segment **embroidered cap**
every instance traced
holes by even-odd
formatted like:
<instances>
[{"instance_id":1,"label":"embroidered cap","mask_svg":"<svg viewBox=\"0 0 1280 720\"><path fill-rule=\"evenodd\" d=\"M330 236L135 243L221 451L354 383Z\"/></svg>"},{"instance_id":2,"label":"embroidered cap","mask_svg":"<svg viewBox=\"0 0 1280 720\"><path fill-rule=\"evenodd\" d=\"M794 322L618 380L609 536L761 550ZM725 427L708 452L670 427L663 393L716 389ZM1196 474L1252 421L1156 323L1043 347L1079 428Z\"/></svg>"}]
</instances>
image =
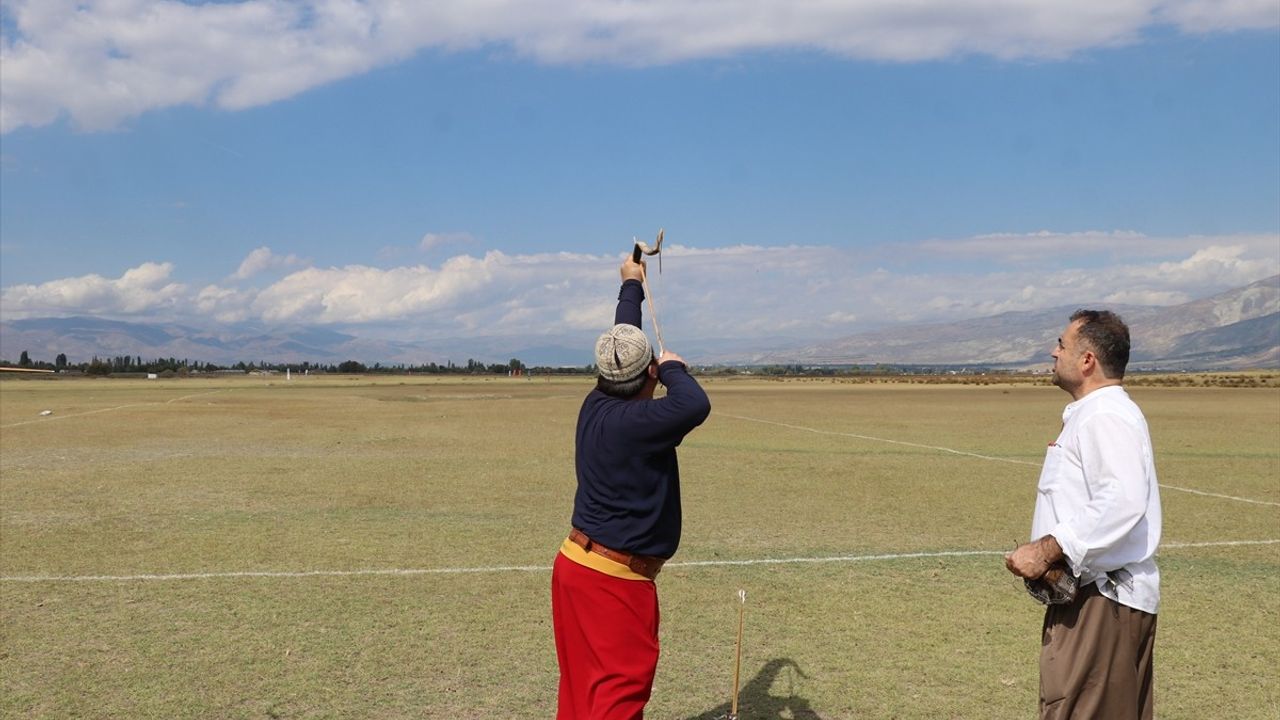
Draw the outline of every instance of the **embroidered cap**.
<instances>
[{"instance_id":1,"label":"embroidered cap","mask_svg":"<svg viewBox=\"0 0 1280 720\"><path fill-rule=\"evenodd\" d=\"M615 381L623 381L632 379L640 375L647 367L652 357L652 351L647 337L641 329L633 325L620 323L601 335L596 342L595 355L598 372L602 378Z\"/></svg>"}]
</instances>

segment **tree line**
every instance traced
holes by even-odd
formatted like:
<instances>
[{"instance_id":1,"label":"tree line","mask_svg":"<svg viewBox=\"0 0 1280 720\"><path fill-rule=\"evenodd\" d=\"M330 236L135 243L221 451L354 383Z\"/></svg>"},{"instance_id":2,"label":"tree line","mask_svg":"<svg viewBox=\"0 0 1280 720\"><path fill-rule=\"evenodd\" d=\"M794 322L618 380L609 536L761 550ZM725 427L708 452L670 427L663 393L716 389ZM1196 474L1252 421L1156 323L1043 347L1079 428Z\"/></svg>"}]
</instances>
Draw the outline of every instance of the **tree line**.
<instances>
[{"instance_id":1,"label":"tree line","mask_svg":"<svg viewBox=\"0 0 1280 720\"><path fill-rule=\"evenodd\" d=\"M16 367L93 375L152 374L167 376L209 373L252 372L362 374L498 375L595 374L594 364L572 367L528 366L515 357L504 363L486 363L472 358L459 365L449 360L443 364L433 362L418 365L374 363L370 365L354 360L331 363L304 363L240 362L228 365L169 357L145 360L140 356L125 355L106 358L93 357L89 362L69 363L65 354L59 353L52 363L31 359L27 351L23 351ZM701 375L753 375L771 377L887 377L908 375L917 376L981 376L1005 371L984 366L937 366L895 365L880 363L863 365L828 365L774 364L759 366L700 366L695 370ZM7 360L0 359L0 366L15 366Z\"/></svg>"},{"instance_id":2,"label":"tree line","mask_svg":"<svg viewBox=\"0 0 1280 720\"><path fill-rule=\"evenodd\" d=\"M515 357L504 363L486 363L470 358L463 364L432 362L418 365L374 363L370 365L354 360L331 363L302 362L298 363L248 362L242 361L229 365L170 357L145 360L140 356L124 355L102 358L94 356L88 362L70 363L64 353L59 353L52 362L32 359L25 349L16 364L0 358L0 365L28 369L38 369L103 376L115 374L134 374L185 375L220 372L273 372L359 374L375 373L396 374L488 375L533 374L594 374L594 366L568 367L528 366Z\"/></svg>"}]
</instances>

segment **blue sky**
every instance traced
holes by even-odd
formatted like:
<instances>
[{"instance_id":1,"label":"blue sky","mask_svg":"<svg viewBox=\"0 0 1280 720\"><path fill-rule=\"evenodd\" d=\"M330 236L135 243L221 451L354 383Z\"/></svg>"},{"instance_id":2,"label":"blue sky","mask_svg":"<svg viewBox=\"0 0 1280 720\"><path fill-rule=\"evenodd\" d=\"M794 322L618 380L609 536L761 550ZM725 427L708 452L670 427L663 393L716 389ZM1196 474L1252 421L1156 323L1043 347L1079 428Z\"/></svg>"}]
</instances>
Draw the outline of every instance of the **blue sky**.
<instances>
[{"instance_id":1,"label":"blue sky","mask_svg":"<svg viewBox=\"0 0 1280 720\"><path fill-rule=\"evenodd\" d=\"M1280 4L1274 1L922 2L906 6L884 0L818 4L719 2L445 2L407 6L377 1L183 3L136 0L113 2L12 1L3 6L0 110L0 319L71 315L208 324L321 325L406 339L597 332L610 321L618 261L632 239L667 232L662 276L653 279L668 344L684 336L835 337L903 322L938 321L1072 304L1181 302L1280 273Z\"/></svg>"}]
</instances>

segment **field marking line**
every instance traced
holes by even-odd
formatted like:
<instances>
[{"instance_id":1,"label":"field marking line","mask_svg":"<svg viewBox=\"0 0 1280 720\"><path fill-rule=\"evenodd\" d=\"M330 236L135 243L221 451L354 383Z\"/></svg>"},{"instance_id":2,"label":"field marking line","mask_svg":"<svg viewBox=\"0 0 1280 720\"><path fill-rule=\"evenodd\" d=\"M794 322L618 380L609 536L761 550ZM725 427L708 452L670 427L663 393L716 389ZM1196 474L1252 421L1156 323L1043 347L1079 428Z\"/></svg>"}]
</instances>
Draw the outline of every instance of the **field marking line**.
<instances>
[{"instance_id":1,"label":"field marking line","mask_svg":"<svg viewBox=\"0 0 1280 720\"><path fill-rule=\"evenodd\" d=\"M686 561L667 564L663 567L749 566L754 565L787 564L805 564L831 562L850 562L888 560L953 557L1005 555L1009 550L966 550L848 556L801 557L736 560ZM1266 540L1223 541L1194 543L1170 543L1161 545L1160 549L1176 549L1209 547L1280 544L1280 539Z\"/></svg>"},{"instance_id":2,"label":"field marking line","mask_svg":"<svg viewBox=\"0 0 1280 720\"><path fill-rule=\"evenodd\" d=\"M1163 489L1170 489L1193 494L1226 499L1248 503L1280 507L1280 502L1266 501L1227 495L1174 486L1161 483L1160 486Z\"/></svg>"},{"instance_id":3,"label":"field marking line","mask_svg":"<svg viewBox=\"0 0 1280 720\"><path fill-rule=\"evenodd\" d=\"M1023 460L984 455L950 448L852 433L824 430L763 419L718 412L718 416L771 425L818 434L840 436L939 451L974 458L1036 467L1040 467L1041 463ZM1231 500L1253 504L1280 507L1280 502L1267 501L1202 491L1159 483L1161 488L1205 496Z\"/></svg>"},{"instance_id":4,"label":"field marking line","mask_svg":"<svg viewBox=\"0 0 1280 720\"><path fill-rule=\"evenodd\" d=\"M551 565L533 565L529 566L500 566L478 567L341 570L283 571L244 571L161 574L67 576L0 576L0 582L121 582L251 578L281 578L448 575L514 572L543 572L551 570ZM876 561L910 559L1005 555L1006 550L967 550L834 556L748 559L742 560L696 560L667 563L665 567L686 567L739 566ZM1271 545L1280 544L1280 539L1176 543L1161 544L1160 550L1194 548Z\"/></svg>"},{"instance_id":5,"label":"field marking line","mask_svg":"<svg viewBox=\"0 0 1280 720\"><path fill-rule=\"evenodd\" d=\"M772 425L816 434L840 436L939 451L964 456L988 460L1039 467L1040 463L1023 460L984 455L950 448L852 433L824 430L763 419L718 412L715 415L764 424Z\"/></svg>"},{"instance_id":6,"label":"field marking line","mask_svg":"<svg viewBox=\"0 0 1280 720\"><path fill-rule=\"evenodd\" d=\"M134 403L65 415L53 415L39 419L19 422L0 426L0 430L24 425L50 422L56 420L79 417L135 407L141 407L173 403L197 397L223 392L225 390L214 390L170 399L162 402L158 401L142 403Z\"/></svg>"}]
</instances>

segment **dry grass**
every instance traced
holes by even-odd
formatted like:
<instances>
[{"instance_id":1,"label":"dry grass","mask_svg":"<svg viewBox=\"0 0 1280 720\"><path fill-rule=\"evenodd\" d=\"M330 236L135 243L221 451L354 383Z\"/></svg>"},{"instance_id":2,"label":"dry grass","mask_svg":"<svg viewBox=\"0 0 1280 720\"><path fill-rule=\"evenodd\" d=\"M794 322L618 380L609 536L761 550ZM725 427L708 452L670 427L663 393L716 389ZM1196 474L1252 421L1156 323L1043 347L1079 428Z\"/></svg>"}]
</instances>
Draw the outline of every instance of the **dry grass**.
<instances>
[{"instance_id":1,"label":"dry grass","mask_svg":"<svg viewBox=\"0 0 1280 720\"><path fill-rule=\"evenodd\" d=\"M280 378L165 381L0 382L0 574L4 577L519 567L485 572L153 580L0 582L0 715L6 717L235 718L552 716L556 673L549 616L549 562L566 528L573 498L572 432L586 380ZM1043 446L1056 432L1065 395L1052 387L709 380L713 416L681 446L686 530L680 552L661 578L663 655L650 717L708 719L728 708L738 587L748 589L743 718L1005 718L1029 716L1035 703L1039 612L993 555L708 566L680 562L876 555L959 550L1000 551L1025 538ZM1280 544L1166 549L1160 557L1165 590L1156 655L1161 718L1271 718L1280 710ZM1131 391L1150 417L1163 484L1274 503L1266 506L1166 489L1166 543L1280 539L1280 390L1139 387ZM920 446L946 447L991 458L958 455Z\"/></svg>"}]
</instances>

